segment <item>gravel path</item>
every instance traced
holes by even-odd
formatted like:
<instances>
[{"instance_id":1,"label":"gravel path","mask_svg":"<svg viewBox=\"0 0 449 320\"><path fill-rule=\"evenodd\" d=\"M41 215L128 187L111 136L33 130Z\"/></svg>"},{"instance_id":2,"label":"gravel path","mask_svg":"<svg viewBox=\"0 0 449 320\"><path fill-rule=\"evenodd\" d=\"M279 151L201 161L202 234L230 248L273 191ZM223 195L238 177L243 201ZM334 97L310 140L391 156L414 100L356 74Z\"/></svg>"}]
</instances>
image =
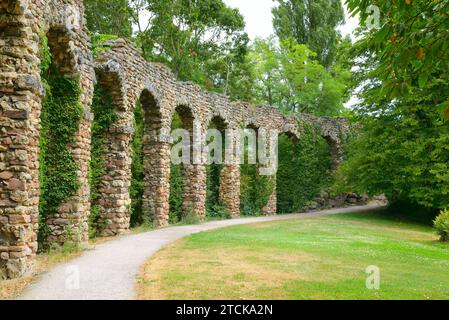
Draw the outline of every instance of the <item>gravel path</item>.
<instances>
[{"instance_id":1,"label":"gravel path","mask_svg":"<svg viewBox=\"0 0 449 320\"><path fill-rule=\"evenodd\" d=\"M153 255L165 246L183 237L196 233L230 226L254 223L294 219L303 219L318 216L354 212L361 212L381 208L377 206L365 206L323 211L312 213L269 217L247 218L210 222L199 225L172 227L139 234L124 236L103 244L97 245L91 250L87 251L80 257L68 263L59 265L38 277L27 289L19 299L32 300L127 300L135 298L135 280L140 267Z\"/></svg>"}]
</instances>

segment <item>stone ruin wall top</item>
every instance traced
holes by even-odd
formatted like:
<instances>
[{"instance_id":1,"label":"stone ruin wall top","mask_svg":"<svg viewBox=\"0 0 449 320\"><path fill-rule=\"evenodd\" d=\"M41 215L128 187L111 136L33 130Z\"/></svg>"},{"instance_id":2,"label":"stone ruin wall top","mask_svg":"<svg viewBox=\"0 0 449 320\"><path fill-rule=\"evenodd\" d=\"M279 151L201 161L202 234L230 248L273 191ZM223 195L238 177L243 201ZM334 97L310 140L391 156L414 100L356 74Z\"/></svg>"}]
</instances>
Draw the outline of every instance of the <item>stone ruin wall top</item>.
<instances>
[{"instance_id":1,"label":"stone ruin wall top","mask_svg":"<svg viewBox=\"0 0 449 320\"><path fill-rule=\"evenodd\" d=\"M321 118L306 114L301 114L289 116L284 115L275 108L270 106L256 106L244 101L232 101L224 95L203 90L197 85L191 82L179 82L169 68L162 64L148 62L143 59L138 48L130 41L122 39L115 39L102 44L106 49L95 62L95 68L98 76L109 80L109 85L118 109L127 112L132 110L144 90L148 90L154 97L161 113L162 127L168 130L176 107L181 106L188 106L197 120L207 127L213 117L221 117L229 128L241 128L251 126L256 128L271 129L276 129L281 133L288 133L299 139L300 133L300 128L297 120L302 120L308 123L317 125L321 130L322 136L339 143L342 137L347 134L349 127L347 120L338 118ZM128 116L128 126L131 120Z\"/></svg>"}]
</instances>

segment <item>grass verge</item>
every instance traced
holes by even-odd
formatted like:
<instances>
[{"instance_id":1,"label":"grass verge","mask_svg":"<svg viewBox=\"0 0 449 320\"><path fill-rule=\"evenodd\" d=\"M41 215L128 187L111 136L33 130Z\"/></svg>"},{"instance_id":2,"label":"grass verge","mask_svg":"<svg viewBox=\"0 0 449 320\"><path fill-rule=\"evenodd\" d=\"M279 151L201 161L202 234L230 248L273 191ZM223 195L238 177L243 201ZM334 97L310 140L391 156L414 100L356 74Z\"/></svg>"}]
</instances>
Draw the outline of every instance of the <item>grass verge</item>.
<instances>
[{"instance_id":1,"label":"grass verge","mask_svg":"<svg viewBox=\"0 0 449 320\"><path fill-rule=\"evenodd\" d=\"M346 214L291 221L285 221L239 226L193 235L162 250L143 267L137 282L138 298L143 299L356 299L362 300L379 299L449 299L449 246L437 241L438 237L430 226L391 219L380 213ZM366 284L367 266L379 266L381 283L380 290L368 290Z\"/></svg>"}]
</instances>

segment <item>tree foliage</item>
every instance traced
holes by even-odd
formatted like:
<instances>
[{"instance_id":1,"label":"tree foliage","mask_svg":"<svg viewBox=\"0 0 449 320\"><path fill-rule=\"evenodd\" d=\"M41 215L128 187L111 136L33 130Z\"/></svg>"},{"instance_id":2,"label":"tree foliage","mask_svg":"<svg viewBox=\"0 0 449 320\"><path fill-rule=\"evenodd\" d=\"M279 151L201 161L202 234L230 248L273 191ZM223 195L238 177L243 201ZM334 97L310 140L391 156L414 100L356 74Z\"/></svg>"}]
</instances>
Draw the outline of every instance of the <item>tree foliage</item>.
<instances>
[{"instance_id":1,"label":"tree foliage","mask_svg":"<svg viewBox=\"0 0 449 320\"><path fill-rule=\"evenodd\" d=\"M439 15L445 15L440 10L446 10L443 2L429 1L376 1L384 15L383 19L384 25L378 30L361 29L360 40L355 44L352 56L356 72L357 85L354 91L359 95L360 103L355 110L361 128L359 134L348 147L348 160L341 169L339 181L348 188L366 192L372 195L385 193L393 202L406 202L426 207L439 209L449 206L449 127L443 120L437 107L449 99L448 60L439 58L447 53L435 53L432 48L448 31L440 29ZM361 12L363 21L366 2L348 1L354 12ZM422 35L422 30L427 28L430 23L433 33L431 41L427 36L428 30ZM433 4L430 9L426 4Z\"/></svg>"},{"instance_id":2,"label":"tree foliage","mask_svg":"<svg viewBox=\"0 0 449 320\"><path fill-rule=\"evenodd\" d=\"M391 99L408 95L413 88L425 88L432 79L439 78L448 81L449 68L447 68L449 57L449 2L444 0L410 0L400 1L378 0L373 3L379 8L380 16L380 23L379 28L366 28L367 22L372 20L369 15L373 13L369 7L371 3L360 0L346 0L347 4L353 15L360 14L362 26L361 35L362 39L359 43L359 54L367 53L376 55L378 64L375 69L375 76L383 82L383 93ZM446 95L441 96L435 95L434 106L438 108L445 117L449 119L449 100Z\"/></svg>"},{"instance_id":3,"label":"tree foliage","mask_svg":"<svg viewBox=\"0 0 449 320\"><path fill-rule=\"evenodd\" d=\"M84 0L88 29L94 34L111 34L123 37L131 37L132 33L132 20L129 9L128 0Z\"/></svg>"},{"instance_id":4,"label":"tree foliage","mask_svg":"<svg viewBox=\"0 0 449 320\"><path fill-rule=\"evenodd\" d=\"M336 53L336 49L340 35L337 29L339 25L343 24L345 20L344 11L340 0L311 0L307 1L301 0L274 0L280 4L273 9L273 25L277 36L282 40L290 38L294 39L300 44L304 44L317 54L316 58L320 64L328 68L334 63Z\"/></svg>"},{"instance_id":5,"label":"tree foliage","mask_svg":"<svg viewBox=\"0 0 449 320\"><path fill-rule=\"evenodd\" d=\"M239 98L246 95L241 93L242 87L238 83L242 84L245 77L242 73L245 69L238 67L243 64L249 39L244 31L245 23L238 10L229 8L222 0L199 0L195 1L183 0L166 1L162 0L150 0L146 1L131 1L130 5L133 19L137 27L136 40L144 52L145 58L166 63L181 80L191 80L209 89L234 95L233 89L239 92L235 93ZM141 23L144 16L145 24ZM243 88L249 86L244 84Z\"/></svg>"},{"instance_id":6,"label":"tree foliage","mask_svg":"<svg viewBox=\"0 0 449 320\"><path fill-rule=\"evenodd\" d=\"M316 60L316 54L305 45L299 44L292 39L287 39L278 44L275 38L271 37L267 40L257 39L254 43L248 57L250 66L252 65L255 79L254 94L255 103L272 105L287 113L298 112L304 112L321 116L335 116L340 114L344 108L343 103L346 98L346 83L350 78L349 70L336 63L329 72Z\"/></svg>"},{"instance_id":7,"label":"tree foliage","mask_svg":"<svg viewBox=\"0 0 449 320\"><path fill-rule=\"evenodd\" d=\"M149 212L144 212L143 208L144 180L145 175L144 168L144 124L144 113L141 102L138 102L134 112L134 132L131 144L132 166L131 164L132 177L130 190L131 204L131 226L137 226L149 222L151 217Z\"/></svg>"}]
</instances>

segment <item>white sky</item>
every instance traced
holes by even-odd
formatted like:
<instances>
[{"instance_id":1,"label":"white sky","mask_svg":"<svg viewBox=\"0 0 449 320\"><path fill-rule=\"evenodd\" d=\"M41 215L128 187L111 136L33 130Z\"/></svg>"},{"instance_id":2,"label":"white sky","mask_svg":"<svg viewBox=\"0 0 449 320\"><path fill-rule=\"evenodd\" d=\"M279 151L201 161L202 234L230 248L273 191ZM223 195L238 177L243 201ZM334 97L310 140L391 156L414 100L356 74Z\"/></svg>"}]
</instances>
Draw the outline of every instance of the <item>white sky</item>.
<instances>
[{"instance_id":1,"label":"white sky","mask_svg":"<svg viewBox=\"0 0 449 320\"><path fill-rule=\"evenodd\" d=\"M272 0L224 0L225 3L231 7L239 9L241 14L244 16L246 23L246 29L249 35L252 40L257 37L265 38L274 33L272 22L272 16L271 9L275 6L275 2ZM358 19L349 17L347 13L347 23L339 29L345 37L347 34L352 35L353 32L358 25Z\"/></svg>"}]
</instances>

